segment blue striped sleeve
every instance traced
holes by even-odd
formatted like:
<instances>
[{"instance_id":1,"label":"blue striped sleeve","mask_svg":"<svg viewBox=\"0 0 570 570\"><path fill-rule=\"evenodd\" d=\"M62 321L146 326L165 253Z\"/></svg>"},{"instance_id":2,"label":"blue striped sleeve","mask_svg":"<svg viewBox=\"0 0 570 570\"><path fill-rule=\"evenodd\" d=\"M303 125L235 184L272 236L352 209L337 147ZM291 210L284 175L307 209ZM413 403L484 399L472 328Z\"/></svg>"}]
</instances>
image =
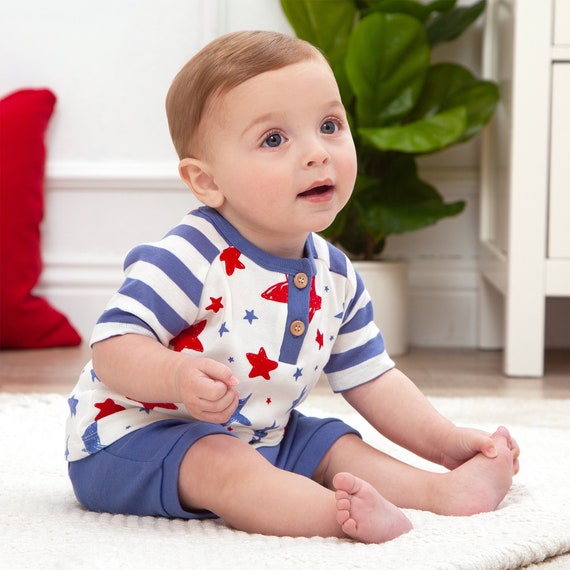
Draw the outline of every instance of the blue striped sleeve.
<instances>
[{"instance_id":1,"label":"blue striped sleeve","mask_svg":"<svg viewBox=\"0 0 570 570\"><path fill-rule=\"evenodd\" d=\"M150 264L158 268L174 282L192 301L194 305L198 306L202 292L202 283L193 273L190 268L171 252L162 248L147 244L135 247L127 256L125 260L125 270L137 262L142 261ZM130 296L137 298L134 294Z\"/></svg>"},{"instance_id":2,"label":"blue striped sleeve","mask_svg":"<svg viewBox=\"0 0 570 570\"><path fill-rule=\"evenodd\" d=\"M193 246L208 262L212 262L220 252L220 251L200 230L194 227L181 224L172 229L166 236L176 236L185 240Z\"/></svg>"},{"instance_id":3,"label":"blue striped sleeve","mask_svg":"<svg viewBox=\"0 0 570 570\"><path fill-rule=\"evenodd\" d=\"M376 336L368 340L365 344L351 348L343 352L331 355L327 364L324 369L325 374L334 373L356 367L361 364L376 357L384 352L384 341L379 331Z\"/></svg>"},{"instance_id":4,"label":"blue striped sleeve","mask_svg":"<svg viewBox=\"0 0 570 570\"><path fill-rule=\"evenodd\" d=\"M162 327L168 331L172 336L176 336L180 331L190 326L154 289L145 283L139 280L127 278L119 290L119 294L131 298L135 300L147 309L154 315ZM114 322L134 322L145 327L156 335L143 319L116 308L104 312L97 323Z\"/></svg>"}]
</instances>

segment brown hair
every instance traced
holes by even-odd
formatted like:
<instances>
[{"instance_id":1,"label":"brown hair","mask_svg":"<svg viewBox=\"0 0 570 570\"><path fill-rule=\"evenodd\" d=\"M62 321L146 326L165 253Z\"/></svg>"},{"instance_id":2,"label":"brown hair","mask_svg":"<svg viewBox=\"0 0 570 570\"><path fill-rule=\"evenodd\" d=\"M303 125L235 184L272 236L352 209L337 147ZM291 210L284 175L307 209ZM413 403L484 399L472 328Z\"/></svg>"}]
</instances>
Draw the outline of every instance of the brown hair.
<instances>
[{"instance_id":1,"label":"brown hair","mask_svg":"<svg viewBox=\"0 0 570 570\"><path fill-rule=\"evenodd\" d=\"M243 31L232 33L219 37L204 47L191 59L185 65L175 77L166 97L166 110L171 137L180 159L193 156L197 143L195 139L205 109L214 97L225 93L257 75L303 61L323 57L317 49L307 42L281 33L266 31Z\"/></svg>"}]
</instances>

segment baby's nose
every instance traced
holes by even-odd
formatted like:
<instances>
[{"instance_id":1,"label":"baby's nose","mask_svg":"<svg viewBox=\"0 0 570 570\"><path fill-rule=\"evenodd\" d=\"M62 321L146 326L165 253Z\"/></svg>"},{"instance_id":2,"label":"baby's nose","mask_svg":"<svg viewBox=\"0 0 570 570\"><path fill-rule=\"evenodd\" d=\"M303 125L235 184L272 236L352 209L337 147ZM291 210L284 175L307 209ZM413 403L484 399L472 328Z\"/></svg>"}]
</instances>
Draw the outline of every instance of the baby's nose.
<instances>
[{"instance_id":1,"label":"baby's nose","mask_svg":"<svg viewBox=\"0 0 570 570\"><path fill-rule=\"evenodd\" d=\"M318 143L314 143L307 152L305 156L305 163L307 167L317 166L328 163L330 159L330 155L326 149L323 145Z\"/></svg>"}]
</instances>

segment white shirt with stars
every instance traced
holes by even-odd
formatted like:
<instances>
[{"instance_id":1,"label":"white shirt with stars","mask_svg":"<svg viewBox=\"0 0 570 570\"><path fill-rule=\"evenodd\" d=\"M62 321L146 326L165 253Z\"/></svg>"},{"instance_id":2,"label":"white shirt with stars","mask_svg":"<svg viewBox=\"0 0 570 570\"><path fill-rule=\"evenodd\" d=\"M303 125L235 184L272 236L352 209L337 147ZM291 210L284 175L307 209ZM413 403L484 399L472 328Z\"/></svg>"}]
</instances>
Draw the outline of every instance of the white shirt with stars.
<instances>
[{"instance_id":1,"label":"white shirt with stars","mask_svg":"<svg viewBox=\"0 0 570 570\"><path fill-rule=\"evenodd\" d=\"M276 446L282 439L291 411L306 398L324 372L334 392L341 392L376 378L394 366L384 347L382 335L374 323L370 298L361 280L344 254L316 234L309 235L303 259L287 259L269 255L246 240L215 210L203 207L190 213L159 242L136 246L125 259L125 281L97 322L91 340L92 344L114 336L131 333L149 336L171 349L211 358L228 365L239 380L239 406L224 428L254 446ZM180 402L137 402L108 388L87 363L69 399L70 414L67 423L67 460L75 461L106 447L132 431L160 420L175 418L196 421Z\"/></svg>"}]
</instances>

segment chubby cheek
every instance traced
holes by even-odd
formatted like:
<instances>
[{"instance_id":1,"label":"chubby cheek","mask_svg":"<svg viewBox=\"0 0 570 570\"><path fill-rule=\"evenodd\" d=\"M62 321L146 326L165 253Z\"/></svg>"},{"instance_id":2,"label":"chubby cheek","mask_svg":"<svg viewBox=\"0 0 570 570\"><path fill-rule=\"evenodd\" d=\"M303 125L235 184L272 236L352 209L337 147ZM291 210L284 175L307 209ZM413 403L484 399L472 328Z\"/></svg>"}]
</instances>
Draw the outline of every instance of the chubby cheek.
<instances>
[{"instance_id":1,"label":"chubby cheek","mask_svg":"<svg viewBox=\"0 0 570 570\"><path fill-rule=\"evenodd\" d=\"M344 159L340 163L340 177L341 175L343 189L346 194L345 200L348 201L349 198L353 191L356 180L357 172L357 162L355 154L347 153Z\"/></svg>"},{"instance_id":2,"label":"chubby cheek","mask_svg":"<svg viewBox=\"0 0 570 570\"><path fill-rule=\"evenodd\" d=\"M281 169L276 165L270 168L265 165L260 165L250 162L241 165L242 172L239 178L239 183L243 195L247 195L249 200L258 200L267 205L269 205L277 203L284 190L291 173L289 169Z\"/></svg>"}]
</instances>

